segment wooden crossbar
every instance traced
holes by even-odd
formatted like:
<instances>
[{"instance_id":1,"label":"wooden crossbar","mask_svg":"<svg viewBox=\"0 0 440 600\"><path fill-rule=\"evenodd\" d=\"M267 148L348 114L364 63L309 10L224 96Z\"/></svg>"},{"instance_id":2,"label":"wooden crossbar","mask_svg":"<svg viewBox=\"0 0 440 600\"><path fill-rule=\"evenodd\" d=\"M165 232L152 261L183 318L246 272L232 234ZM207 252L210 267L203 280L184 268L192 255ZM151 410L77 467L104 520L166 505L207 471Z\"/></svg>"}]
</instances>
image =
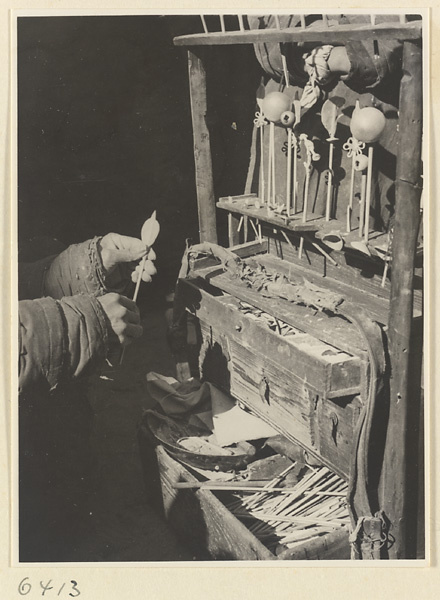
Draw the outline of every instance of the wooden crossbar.
<instances>
[{"instance_id":1,"label":"wooden crossbar","mask_svg":"<svg viewBox=\"0 0 440 600\"><path fill-rule=\"evenodd\" d=\"M282 29L275 29L216 32L187 35L174 38L174 45L179 46L199 46L267 43L310 42L332 43L362 40L368 37L379 40L392 38L404 41L422 38L422 21L414 21L409 23L383 23L372 25L323 25L304 29L297 27Z\"/></svg>"}]
</instances>

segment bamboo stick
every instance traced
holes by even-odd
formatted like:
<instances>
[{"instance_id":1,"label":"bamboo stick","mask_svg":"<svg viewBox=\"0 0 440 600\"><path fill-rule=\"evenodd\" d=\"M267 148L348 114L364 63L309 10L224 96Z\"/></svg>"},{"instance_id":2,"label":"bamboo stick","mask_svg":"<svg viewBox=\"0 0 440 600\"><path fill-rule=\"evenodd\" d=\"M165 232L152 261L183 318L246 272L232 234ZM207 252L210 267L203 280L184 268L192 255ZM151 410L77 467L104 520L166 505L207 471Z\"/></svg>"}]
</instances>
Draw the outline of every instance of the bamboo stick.
<instances>
[{"instance_id":1,"label":"bamboo stick","mask_svg":"<svg viewBox=\"0 0 440 600\"><path fill-rule=\"evenodd\" d=\"M337 266L337 262L320 246L304 233L303 234L303 238L306 238L310 243L316 249L326 258L335 266Z\"/></svg>"},{"instance_id":2,"label":"bamboo stick","mask_svg":"<svg viewBox=\"0 0 440 600\"><path fill-rule=\"evenodd\" d=\"M297 189L298 185L297 176L297 140L295 135L294 142L294 146L293 169L293 193L292 206L293 214L296 214L297 210Z\"/></svg>"},{"instance_id":3,"label":"bamboo stick","mask_svg":"<svg viewBox=\"0 0 440 600\"><path fill-rule=\"evenodd\" d=\"M220 20L221 30L224 34L225 30L225 26L224 15L220 15Z\"/></svg>"},{"instance_id":4,"label":"bamboo stick","mask_svg":"<svg viewBox=\"0 0 440 600\"><path fill-rule=\"evenodd\" d=\"M269 207L272 207L271 201L272 183L272 153L273 149L272 140L272 123L270 123L269 128L268 152L268 167L267 174L268 172L267 185L267 210L269 213Z\"/></svg>"},{"instance_id":5,"label":"bamboo stick","mask_svg":"<svg viewBox=\"0 0 440 600\"><path fill-rule=\"evenodd\" d=\"M267 523L276 522L299 523L312 524L316 525L323 524L321 525L331 526L331 525L339 527L350 523L349 519L332 520L308 518L306 517L284 517L280 515L261 514L259 513L257 518L261 520L267 520ZM254 515L250 513L244 513L236 512L235 515L243 519L255 519Z\"/></svg>"},{"instance_id":6,"label":"bamboo stick","mask_svg":"<svg viewBox=\"0 0 440 600\"><path fill-rule=\"evenodd\" d=\"M272 151L271 158L272 156L272 161L271 165L272 169L272 202L273 206L276 206L276 183L275 160L275 124L272 122L270 122L270 134Z\"/></svg>"},{"instance_id":7,"label":"bamboo stick","mask_svg":"<svg viewBox=\"0 0 440 600\"><path fill-rule=\"evenodd\" d=\"M260 154L261 158L260 159L260 178L261 184L260 197L264 204L265 198L265 186L264 163L264 125L261 125L260 130Z\"/></svg>"},{"instance_id":8,"label":"bamboo stick","mask_svg":"<svg viewBox=\"0 0 440 600\"><path fill-rule=\"evenodd\" d=\"M243 15L238 15L239 29L240 31L244 31L245 29L244 24Z\"/></svg>"},{"instance_id":9,"label":"bamboo stick","mask_svg":"<svg viewBox=\"0 0 440 600\"><path fill-rule=\"evenodd\" d=\"M347 222L347 232L351 232L351 222L353 207L354 188L355 176L355 167L354 169L355 161L355 154L353 153L352 157L351 178L350 183L349 202L347 208L346 218Z\"/></svg>"},{"instance_id":10,"label":"bamboo stick","mask_svg":"<svg viewBox=\"0 0 440 600\"><path fill-rule=\"evenodd\" d=\"M206 22L204 15L201 15L201 19L203 28L205 33L207 34L209 33L208 30Z\"/></svg>"},{"instance_id":11,"label":"bamboo stick","mask_svg":"<svg viewBox=\"0 0 440 600\"><path fill-rule=\"evenodd\" d=\"M287 216L290 217L291 205L291 179L292 157L292 132L291 128L288 128L287 164L287 173L286 178L287 176L286 189L286 198Z\"/></svg>"},{"instance_id":12,"label":"bamboo stick","mask_svg":"<svg viewBox=\"0 0 440 600\"><path fill-rule=\"evenodd\" d=\"M359 210L359 229L358 233L360 239L363 237L364 224L365 204L366 193L367 177L366 173L362 171L361 186L361 194Z\"/></svg>"},{"instance_id":13,"label":"bamboo stick","mask_svg":"<svg viewBox=\"0 0 440 600\"><path fill-rule=\"evenodd\" d=\"M331 211L331 206L333 186L333 167L334 144L331 140L329 143L329 160L328 183L327 191L326 208L326 213L325 217L326 221L330 221Z\"/></svg>"},{"instance_id":14,"label":"bamboo stick","mask_svg":"<svg viewBox=\"0 0 440 600\"><path fill-rule=\"evenodd\" d=\"M367 177L366 196L365 219L364 228L365 226L364 235L364 240L367 244L369 240L369 227L371 200L372 177L373 159L373 147L374 146L370 145L368 151L368 158Z\"/></svg>"}]
</instances>

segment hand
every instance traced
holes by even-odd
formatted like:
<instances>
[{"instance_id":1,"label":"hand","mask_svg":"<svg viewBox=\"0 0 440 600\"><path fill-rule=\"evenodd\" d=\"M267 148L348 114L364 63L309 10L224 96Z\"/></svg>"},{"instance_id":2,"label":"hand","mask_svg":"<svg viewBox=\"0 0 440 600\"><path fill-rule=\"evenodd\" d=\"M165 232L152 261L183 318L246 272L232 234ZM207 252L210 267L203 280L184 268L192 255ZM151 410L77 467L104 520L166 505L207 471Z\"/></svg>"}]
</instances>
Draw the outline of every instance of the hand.
<instances>
[{"instance_id":1,"label":"hand","mask_svg":"<svg viewBox=\"0 0 440 600\"><path fill-rule=\"evenodd\" d=\"M112 292L96 298L101 305L108 319L112 332L118 339L119 343L123 346L130 344L135 338L141 337L143 330L140 321L140 315L139 310L135 302L124 296Z\"/></svg>"},{"instance_id":2,"label":"hand","mask_svg":"<svg viewBox=\"0 0 440 600\"><path fill-rule=\"evenodd\" d=\"M155 251L152 248L148 254L148 258L145 262L142 272L142 281L149 282L153 281L151 277L157 273L155 266L152 261L156 259ZM137 265L135 269L131 274L131 278L133 282L137 282L141 270L142 264L142 260L141 263Z\"/></svg>"},{"instance_id":3,"label":"hand","mask_svg":"<svg viewBox=\"0 0 440 600\"><path fill-rule=\"evenodd\" d=\"M139 239L114 233L110 233L103 237L100 243L100 252L102 261L106 274L106 286L111 289L121 290L121 286L125 285L131 276L133 281L137 281L137 277L133 272L138 262L147 254L147 249L144 243ZM153 276L156 272L156 268L152 262L156 257L154 250L150 249L145 264L144 272L142 279L147 282L151 281Z\"/></svg>"}]
</instances>

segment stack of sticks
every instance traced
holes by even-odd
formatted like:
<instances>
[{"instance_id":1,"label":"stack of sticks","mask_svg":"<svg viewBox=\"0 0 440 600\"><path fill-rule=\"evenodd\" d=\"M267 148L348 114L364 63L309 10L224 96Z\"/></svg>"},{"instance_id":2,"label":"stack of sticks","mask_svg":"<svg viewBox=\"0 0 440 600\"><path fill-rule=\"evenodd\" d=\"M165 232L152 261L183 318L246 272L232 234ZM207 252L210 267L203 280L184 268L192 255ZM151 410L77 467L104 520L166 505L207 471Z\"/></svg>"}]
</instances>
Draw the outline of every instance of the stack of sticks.
<instances>
[{"instance_id":1,"label":"stack of sticks","mask_svg":"<svg viewBox=\"0 0 440 600\"><path fill-rule=\"evenodd\" d=\"M346 503L347 485L345 481L325 467L316 468L308 466L306 473L293 488L286 488L285 492L281 491L279 485L289 472L295 468L295 462L259 491L250 495L244 491L233 493L234 499L225 506L238 518L244 521L250 531L273 552L280 544L290 549L349 524L349 516Z\"/></svg>"}]
</instances>

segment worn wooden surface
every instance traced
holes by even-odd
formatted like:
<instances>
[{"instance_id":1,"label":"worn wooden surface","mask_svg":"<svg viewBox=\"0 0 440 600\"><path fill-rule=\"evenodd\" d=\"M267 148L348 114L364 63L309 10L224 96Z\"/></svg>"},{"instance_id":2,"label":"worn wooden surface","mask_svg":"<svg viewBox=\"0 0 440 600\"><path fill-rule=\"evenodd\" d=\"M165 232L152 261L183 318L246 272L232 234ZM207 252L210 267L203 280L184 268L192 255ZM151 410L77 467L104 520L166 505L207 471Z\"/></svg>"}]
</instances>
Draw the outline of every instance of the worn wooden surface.
<instances>
[{"instance_id":1,"label":"worn wooden surface","mask_svg":"<svg viewBox=\"0 0 440 600\"><path fill-rule=\"evenodd\" d=\"M304 255L302 259L298 259L298 253L278 235L271 231L270 236L264 237L268 242L268 253L273 256L282 259L278 264L283 273L288 273L291 263L295 264L304 272L304 276L312 279L315 273L321 280L323 285L333 289L333 282L337 282L345 293L351 288L350 296L358 298L360 303L381 323L387 323L389 312L390 282L388 280L383 288L381 282L383 271L383 263L378 260L374 261L365 256L355 252L348 251L330 254L337 260L337 266L333 265L314 249L306 241L304 247ZM415 289L414 294L413 316L416 320L421 317L423 309L423 295L421 289ZM296 247L298 240L292 239L292 244ZM263 233L268 233L268 230L263 228ZM386 299L386 303L382 303L382 299Z\"/></svg>"},{"instance_id":2,"label":"worn wooden surface","mask_svg":"<svg viewBox=\"0 0 440 600\"><path fill-rule=\"evenodd\" d=\"M228 213L228 239L229 247L236 246L239 242L240 236L240 232L238 231L238 227L241 219L232 213Z\"/></svg>"},{"instance_id":3,"label":"worn wooden surface","mask_svg":"<svg viewBox=\"0 0 440 600\"><path fill-rule=\"evenodd\" d=\"M295 28L255 30L240 31L214 32L207 34L197 34L181 36L174 39L174 44L178 46L194 46L267 43L318 42L322 44L327 43L338 43L343 44L348 41L364 40L366 36L376 39L399 39L403 40L420 38L422 26L420 21L405 24L397 23L383 23L375 25L343 25L331 26L319 25L312 28Z\"/></svg>"},{"instance_id":4,"label":"worn wooden surface","mask_svg":"<svg viewBox=\"0 0 440 600\"><path fill-rule=\"evenodd\" d=\"M199 362L201 377L217 385L287 436L319 454L329 466L344 477L348 477L351 451L352 434L356 421L352 409L359 404L352 399L361 390L361 360L324 343L310 334L295 330L294 335L285 337L270 329L264 320L257 320L240 310L240 301L234 296L215 296L197 285L196 281L182 280L180 290L184 302L193 315L199 319L202 342Z\"/></svg>"},{"instance_id":5,"label":"worn wooden surface","mask_svg":"<svg viewBox=\"0 0 440 600\"><path fill-rule=\"evenodd\" d=\"M196 478L178 462L169 457L163 448L158 445L156 452L160 474L164 512L165 516L176 533L185 544L192 549L196 557L203 560L211 559L220 560L272 560L276 557L239 521L226 508L209 490L190 490L174 489L174 483L181 481L197 482Z\"/></svg>"},{"instance_id":6,"label":"worn wooden surface","mask_svg":"<svg viewBox=\"0 0 440 600\"><path fill-rule=\"evenodd\" d=\"M195 171L198 207L200 241L217 242L217 235L211 154L209 130L206 123L207 103L206 76L202 56L192 51L188 51L188 62L192 120L193 126Z\"/></svg>"},{"instance_id":7,"label":"worn wooden surface","mask_svg":"<svg viewBox=\"0 0 440 600\"><path fill-rule=\"evenodd\" d=\"M262 203L255 194L251 194L244 196L236 196L228 198L221 198L217 204L219 208L230 211L234 214L243 215L255 219L260 219L277 226L283 226L287 229L293 231L305 231L312 232L318 230L325 222L323 215L315 214L309 211L307 221L303 222L301 213L292 216L287 224L285 219L273 211L268 212L266 206L255 207L251 205L247 206L243 204L247 200L252 203L256 201Z\"/></svg>"},{"instance_id":8,"label":"worn wooden surface","mask_svg":"<svg viewBox=\"0 0 440 600\"><path fill-rule=\"evenodd\" d=\"M193 314L220 332L229 339L252 349L257 347L259 355L266 356L288 370L294 371L294 375L298 380L306 382L308 387L325 397L329 394L344 396L348 389L351 394L358 393L360 384L360 359L325 343L309 334L294 329L294 335L283 336L269 328L264 320L257 320L240 310L240 301L235 297L230 295L218 297L212 295L198 286L196 281L184 280L181 284L181 292L186 305Z\"/></svg>"},{"instance_id":9,"label":"worn wooden surface","mask_svg":"<svg viewBox=\"0 0 440 600\"><path fill-rule=\"evenodd\" d=\"M330 533L310 541L308 544L304 544L297 548L287 549L277 557L280 560L350 560L350 545L348 539L349 535L347 527L342 527Z\"/></svg>"},{"instance_id":10,"label":"worn wooden surface","mask_svg":"<svg viewBox=\"0 0 440 600\"><path fill-rule=\"evenodd\" d=\"M265 297L259 292L247 287L244 283L240 283L223 272L222 268L212 267L208 269L200 269L197 274L206 279L210 284L239 299L263 310L270 314L275 315L281 320L304 332L308 332L313 336L352 355L365 356L364 343L355 327L345 320L339 317L330 317L321 312L311 310L310 308L281 299Z\"/></svg>"},{"instance_id":11,"label":"worn wooden surface","mask_svg":"<svg viewBox=\"0 0 440 600\"><path fill-rule=\"evenodd\" d=\"M291 281L300 281L303 277L315 285L320 287L324 287L331 292L338 293L343 297L345 302L364 307L366 312L374 319L381 323L387 323L388 319L389 303L388 299L376 293L375 288L367 282L364 289L360 289L350 284L347 280L343 281L340 279L336 280L328 275L324 278L318 273L304 264L292 263L270 255L259 257L259 262L271 270L275 270L288 276ZM343 311L343 304L340 309Z\"/></svg>"},{"instance_id":12,"label":"worn wooden surface","mask_svg":"<svg viewBox=\"0 0 440 600\"><path fill-rule=\"evenodd\" d=\"M278 558L264 546L224 505L210 490L174 489L174 484L178 482L197 482L196 478L182 465L167 455L160 446L155 449L160 472L164 509L165 514L170 524L179 536L193 549L195 557L204 560L308 560L345 559L349 558L348 530L341 527L316 540L305 541L294 549L285 550Z\"/></svg>"},{"instance_id":13,"label":"worn wooden surface","mask_svg":"<svg viewBox=\"0 0 440 600\"><path fill-rule=\"evenodd\" d=\"M403 75L400 92L400 110L399 125L400 137L397 168L395 222L392 251L393 267L390 307L389 330L391 369L389 422L386 443L383 473L383 507L391 523L391 532L396 541L388 552L391 558L408 558L407 539L407 503L408 485L412 485L407 480L408 460L415 448L409 449L407 431L409 404L414 400L410 396L410 352L413 304L413 280L415 256L420 217L420 196L422 113L422 52L420 44L405 42L403 50Z\"/></svg>"}]
</instances>

